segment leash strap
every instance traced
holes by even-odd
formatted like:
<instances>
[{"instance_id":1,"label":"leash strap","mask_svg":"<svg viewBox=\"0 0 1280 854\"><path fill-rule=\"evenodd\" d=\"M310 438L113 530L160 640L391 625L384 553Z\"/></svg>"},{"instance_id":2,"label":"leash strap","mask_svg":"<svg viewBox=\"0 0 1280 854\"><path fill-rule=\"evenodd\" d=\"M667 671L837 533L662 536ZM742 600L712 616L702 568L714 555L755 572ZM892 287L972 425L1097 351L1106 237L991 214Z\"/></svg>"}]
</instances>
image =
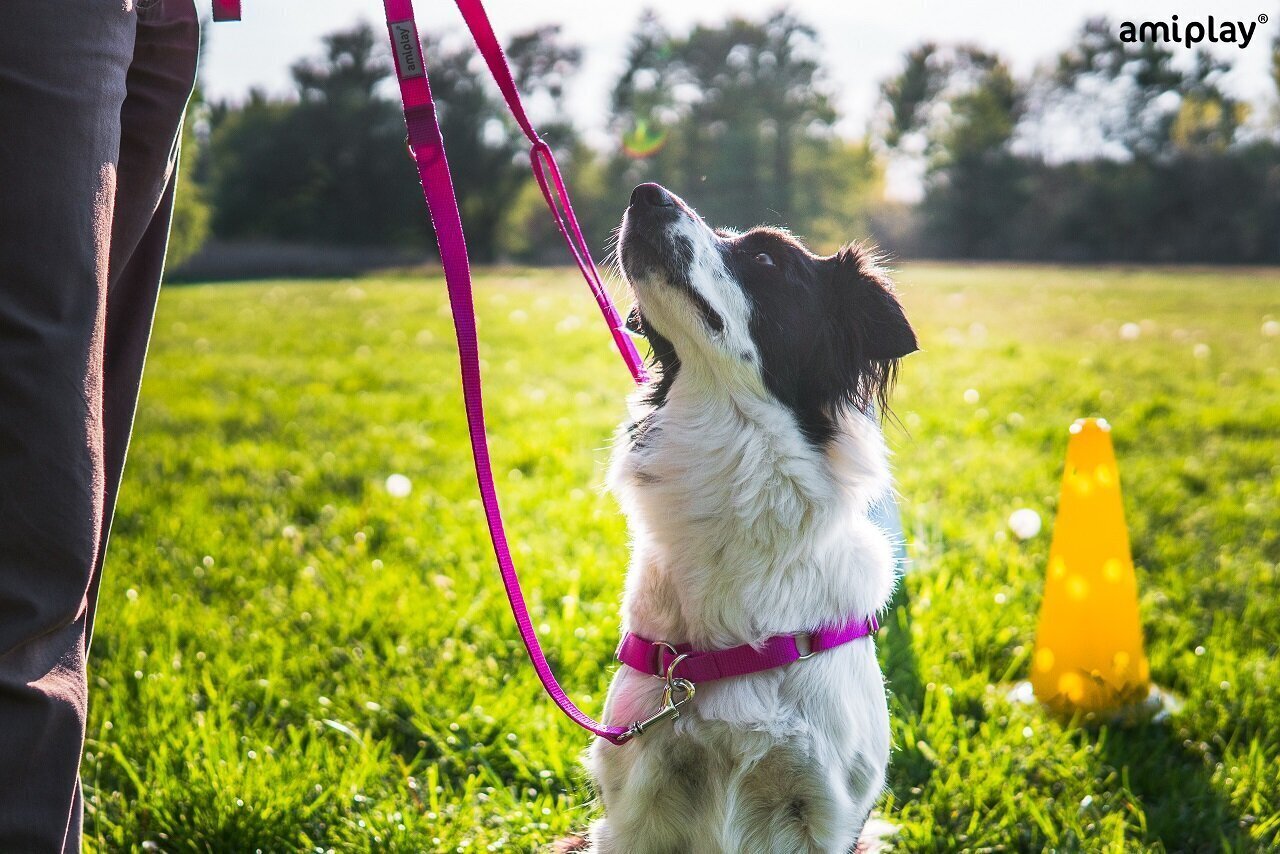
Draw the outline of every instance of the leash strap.
<instances>
[{"instance_id":1,"label":"leash strap","mask_svg":"<svg viewBox=\"0 0 1280 854\"><path fill-rule=\"evenodd\" d=\"M213 19L215 22L222 21L239 21L241 18L241 0L212 0Z\"/></svg>"},{"instance_id":2,"label":"leash strap","mask_svg":"<svg viewBox=\"0 0 1280 854\"><path fill-rule=\"evenodd\" d=\"M560 233L595 299L619 352L638 385L649 380L643 361L621 317L612 303L590 252L589 246L575 213L567 186L550 146L540 137L527 115L510 69L481 0L454 0L513 117L530 144L530 167ZM406 6L412 23L412 0Z\"/></svg>"},{"instance_id":3,"label":"leash strap","mask_svg":"<svg viewBox=\"0 0 1280 854\"><path fill-rule=\"evenodd\" d=\"M675 670L673 674L696 684L732 677L752 674L787 665L819 653L874 634L879 628L878 620L872 618L851 620L843 625L825 628L810 633L774 635L758 645L746 644L731 648L706 652L696 652L687 644L674 645L659 641L652 641L631 633L624 635L615 656L623 664L649 674L661 676ZM801 638L807 638L807 652L802 647Z\"/></svg>"},{"instance_id":4,"label":"leash strap","mask_svg":"<svg viewBox=\"0 0 1280 854\"><path fill-rule=\"evenodd\" d=\"M627 739L629 728L606 726L590 718L576 706L559 685L547 661L534 630L508 546L492 473L484 419L477 332L468 257L460 216L410 0L383 0L405 115L409 144L419 174L444 269L458 345L465 407L479 490L502 580L522 640L543 687L559 708L579 726L618 745ZM550 148L537 135L524 112L507 64L479 0L456 1L518 124L532 143L531 165L559 227L612 330L617 345L637 381L645 380L642 362L601 284Z\"/></svg>"},{"instance_id":5,"label":"leash strap","mask_svg":"<svg viewBox=\"0 0 1280 854\"><path fill-rule=\"evenodd\" d=\"M648 382L642 359L621 318L611 302L590 252L587 241L576 217L566 185L549 145L542 140L528 118L505 56L493 30L481 0L455 0L476 44L501 92L511 114L530 143L530 167L559 231L597 303L619 351L637 383Z\"/></svg>"}]
</instances>

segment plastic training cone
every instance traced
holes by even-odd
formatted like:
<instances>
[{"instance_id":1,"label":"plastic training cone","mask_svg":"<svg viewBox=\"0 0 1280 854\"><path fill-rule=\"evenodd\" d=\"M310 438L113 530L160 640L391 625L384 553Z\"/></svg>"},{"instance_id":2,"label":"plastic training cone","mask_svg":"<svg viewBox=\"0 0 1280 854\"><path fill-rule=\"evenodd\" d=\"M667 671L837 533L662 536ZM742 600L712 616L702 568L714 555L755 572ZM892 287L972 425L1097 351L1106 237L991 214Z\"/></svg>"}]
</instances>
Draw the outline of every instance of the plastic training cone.
<instances>
[{"instance_id":1,"label":"plastic training cone","mask_svg":"<svg viewBox=\"0 0 1280 854\"><path fill-rule=\"evenodd\" d=\"M1031 683L1037 700L1060 712L1114 713L1146 700L1150 689L1149 666L1143 648L1136 582L1122 504L1118 472L1107 421L1100 419L1083 419L1072 423L1032 664Z\"/></svg>"}]
</instances>

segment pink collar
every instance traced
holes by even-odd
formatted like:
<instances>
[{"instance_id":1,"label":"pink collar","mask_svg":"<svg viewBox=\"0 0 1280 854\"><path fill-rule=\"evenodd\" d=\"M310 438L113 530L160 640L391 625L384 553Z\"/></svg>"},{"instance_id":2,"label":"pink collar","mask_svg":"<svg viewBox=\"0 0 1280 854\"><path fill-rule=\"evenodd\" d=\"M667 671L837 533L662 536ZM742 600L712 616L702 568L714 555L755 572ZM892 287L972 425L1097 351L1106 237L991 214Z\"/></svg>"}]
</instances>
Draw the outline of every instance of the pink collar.
<instances>
[{"instance_id":1,"label":"pink collar","mask_svg":"<svg viewBox=\"0 0 1280 854\"><path fill-rule=\"evenodd\" d=\"M731 648L696 653L690 645L653 641L629 632L625 634L616 652L616 658L625 665L649 674L670 679L676 677L696 684L708 681L760 672L809 658L816 654L873 634L879 629L879 622L873 617L853 619L840 626L823 628L812 632L775 635L758 644L746 644Z\"/></svg>"}]
</instances>

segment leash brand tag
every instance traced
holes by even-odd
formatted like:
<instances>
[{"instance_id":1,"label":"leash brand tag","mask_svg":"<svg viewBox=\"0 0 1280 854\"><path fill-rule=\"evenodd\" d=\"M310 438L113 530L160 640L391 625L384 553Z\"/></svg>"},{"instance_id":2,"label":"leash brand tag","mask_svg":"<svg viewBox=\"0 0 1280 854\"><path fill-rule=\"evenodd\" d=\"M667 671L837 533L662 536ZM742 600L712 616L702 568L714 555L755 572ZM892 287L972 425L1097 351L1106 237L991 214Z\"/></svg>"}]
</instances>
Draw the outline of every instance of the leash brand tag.
<instances>
[{"instance_id":1,"label":"leash brand tag","mask_svg":"<svg viewBox=\"0 0 1280 854\"><path fill-rule=\"evenodd\" d=\"M393 42L398 74L401 80L425 76L415 24L411 19L397 22L389 22L389 28Z\"/></svg>"}]
</instances>

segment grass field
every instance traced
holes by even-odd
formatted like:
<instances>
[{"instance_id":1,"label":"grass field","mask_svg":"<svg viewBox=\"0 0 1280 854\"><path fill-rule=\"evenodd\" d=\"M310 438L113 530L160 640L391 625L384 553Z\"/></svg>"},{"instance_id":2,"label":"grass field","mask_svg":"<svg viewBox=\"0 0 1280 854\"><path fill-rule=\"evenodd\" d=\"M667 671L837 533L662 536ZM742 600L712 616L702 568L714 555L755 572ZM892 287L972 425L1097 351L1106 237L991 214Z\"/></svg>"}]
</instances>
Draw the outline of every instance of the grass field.
<instances>
[{"instance_id":1,"label":"grass field","mask_svg":"<svg viewBox=\"0 0 1280 854\"><path fill-rule=\"evenodd\" d=\"M544 698L514 634L479 511L464 431L448 309L438 280L394 279L175 287L163 295L104 584L91 664L92 707L84 774L91 850L254 851L528 851L593 815L575 759L588 741ZM912 265L898 274L924 349L904 364L890 433L914 564L878 642L891 692L895 752L882 812L901 827L898 851L1278 851L1280 835L1280 273L1180 272ZM586 710L599 710L609 677L626 547L624 522L600 485L612 428L623 418L629 383L585 292L566 272L485 273L478 284L492 439L510 533L532 608L558 673ZM1092 413L1110 419L1122 476L1153 678L1185 701L1172 721L1130 729L1075 730L1005 698L1005 686L1027 674L1069 422ZM1005 532L1011 510L1039 510L1046 530L1024 543ZM395 498L384 485L392 473L409 477L413 491Z\"/></svg>"}]
</instances>

